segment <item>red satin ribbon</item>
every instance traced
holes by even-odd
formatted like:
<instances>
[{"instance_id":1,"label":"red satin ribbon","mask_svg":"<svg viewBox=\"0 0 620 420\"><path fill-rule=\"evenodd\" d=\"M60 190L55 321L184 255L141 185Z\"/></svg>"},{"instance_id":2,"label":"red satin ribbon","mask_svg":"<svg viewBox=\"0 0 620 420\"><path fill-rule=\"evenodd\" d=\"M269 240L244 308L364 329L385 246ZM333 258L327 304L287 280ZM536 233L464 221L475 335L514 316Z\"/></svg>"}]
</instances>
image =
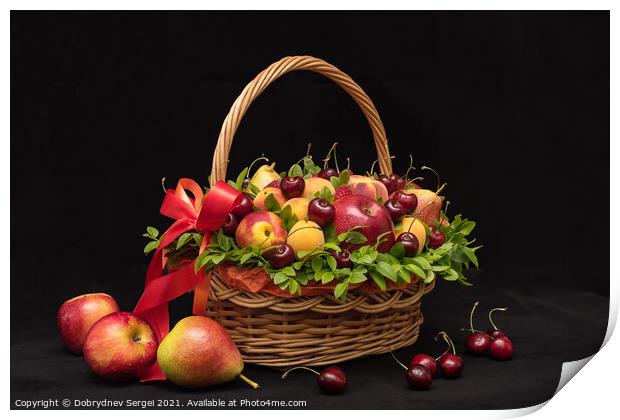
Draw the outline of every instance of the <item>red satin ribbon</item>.
<instances>
[{"instance_id":1,"label":"red satin ribbon","mask_svg":"<svg viewBox=\"0 0 620 420\"><path fill-rule=\"evenodd\" d=\"M194 230L203 233L203 241L200 247L200 253L210 242L211 234L224 224L228 215L241 196L241 193L224 182L218 181L204 198L201 187L191 179L184 178L179 181L175 190L168 190L160 209L160 213L176 220L161 237L159 245L148 267L144 290L133 312L145 319L155 331L159 342L167 335L169 328L168 302L193 289L196 293L192 313L205 315L210 283L210 274L205 275L204 271L195 272L193 262L182 269L162 276L166 262L164 248L175 240L183 233ZM140 381L163 380L167 379L156 362L153 367L142 377ZM184 190L190 190L195 198L191 199Z\"/></svg>"}]
</instances>

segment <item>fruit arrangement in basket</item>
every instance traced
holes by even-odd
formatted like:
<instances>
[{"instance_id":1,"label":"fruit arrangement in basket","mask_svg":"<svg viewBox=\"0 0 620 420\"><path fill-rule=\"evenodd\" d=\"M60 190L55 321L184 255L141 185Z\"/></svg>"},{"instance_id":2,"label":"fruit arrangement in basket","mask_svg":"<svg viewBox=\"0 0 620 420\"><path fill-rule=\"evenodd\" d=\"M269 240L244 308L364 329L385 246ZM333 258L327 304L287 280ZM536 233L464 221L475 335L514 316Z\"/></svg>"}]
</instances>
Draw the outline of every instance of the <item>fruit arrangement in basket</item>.
<instances>
[{"instance_id":1,"label":"fruit arrangement in basket","mask_svg":"<svg viewBox=\"0 0 620 420\"><path fill-rule=\"evenodd\" d=\"M441 194L445 186L438 183L436 190L424 189L417 183L422 177L414 178L413 159L404 175L374 173L375 164L363 175L355 174L349 167L339 170L335 143L319 166L315 163L308 148L306 155L282 173L264 157L257 159L227 184L240 193L225 221L205 245L202 233L195 231L185 232L163 248L168 267L173 270L193 260L195 271L209 271L219 266L256 267L263 269L277 288L291 295L303 296L306 291L329 288L337 299L345 299L350 289L362 287L366 290L385 290L404 287L418 279L430 284L437 276L467 285L464 269L478 265L474 240L467 239L476 224L458 215L450 221L442 210L446 201ZM149 227L144 235L150 239L145 248L146 253L160 247L160 240L157 229ZM426 166L420 169L435 172ZM258 162L263 164L253 171Z\"/></svg>"}]
</instances>

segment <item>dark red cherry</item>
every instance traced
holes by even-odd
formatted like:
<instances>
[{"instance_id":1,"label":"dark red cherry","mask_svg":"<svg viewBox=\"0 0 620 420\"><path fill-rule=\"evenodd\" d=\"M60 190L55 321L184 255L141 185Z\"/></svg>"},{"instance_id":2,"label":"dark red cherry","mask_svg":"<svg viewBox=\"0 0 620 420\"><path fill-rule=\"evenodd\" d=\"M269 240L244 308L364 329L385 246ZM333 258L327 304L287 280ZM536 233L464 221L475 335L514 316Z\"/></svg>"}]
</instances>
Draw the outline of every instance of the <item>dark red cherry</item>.
<instances>
[{"instance_id":1,"label":"dark red cherry","mask_svg":"<svg viewBox=\"0 0 620 420\"><path fill-rule=\"evenodd\" d=\"M411 360L409 364L409 368L415 365L422 365L426 367L429 371L432 377L436 379L438 372L438 366L436 360L432 356L425 354L416 354Z\"/></svg>"},{"instance_id":2,"label":"dark red cherry","mask_svg":"<svg viewBox=\"0 0 620 420\"><path fill-rule=\"evenodd\" d=\"M250 181L250 179L249 178L245 178L242 183L242 189L245 190L248 188Z\"/></svg>"},{"instance_id":3,"label":"dark red cherry","mask_svg":"<svg viewBox=\"0 0 620 420\"><path fill-rule=\"evenodd\" d=\"M334 366L326 368L322 371L317 378L317 382L322 392L326 394L339 394L344 392L346 388L347 384L347 378L345 372L341 368Z\"/></svg>"},{"instance_id":4,"label":"dark red cherry","mask_svg":"<svg viewBox=\"0 0 620 420\"><path fill-rule=\"evenodd\" d=\"M445 243L446 238L444 233L439 230L438 228L433 226L434 227L431 227L428 239L429 247L433 249L434 249L438 248Z\"/></svg>"},{"instance_id":5,"label":"dark red cherry","mask_svg":"<svg viewBox=\"0 0 620 420\"><path fill-rule=\"evenodd\" d=\"M335 207L326 200L322 198L316 198L311 200L308 206L308 216L309 220L314 222L318 224L319 226L324 227L330 223L333 219L335 215Z\"/></svg>"},{"instance_id":6,"label":"dark red cherry","mask_svg":"<svg viewBox=\"0 0 620 420\"><path fill-rule=\"evenodd\" d=\"M291 177L285 176L280 182L280 188L285 197L289 199L301 196L304 190L305 186L305 179L301 176L297 176Z\"/></svg>"},{"instance_id":7,"label":"dark red cherry","mask_svg":"<svg viewBox=\"0 0 620 420\"><path fill-rule=\"evenodd\" d=\"M337 268L341 269L342 268L348 268L352 267L353 264L350 258L350 254L347 250L343 250L339 252L337 251L332 251L331 254L334 258L336 261Z\"/></svg>"},{"instance_id":8,"label":"dark red cherry","mask_svg":"<svg viewBox=\"0 0 620 420\"><path fill-rule=\"evenodd\" d=\"M233 213L229 213L226 221L221 227L224 234L228 236L234 237L238 225L238 221L237 218Z\"/></svg>"},{"instance_id":9,"label":"dark red cherry","mask_svg":"<svg viewBox=\"0 0 620 420\"><path fill-rule=\"evenodd\" d=\"M332 168L325 168L327 169L322 169L318 174L318 176L325 179L329 181L333 175L333 177L338 177L339 175L338 171L336 169Z\"/></svg>"},{"instance_id":10,"label":"dark red cherry","mask_svg":"<svg viewBox=\"0 0 620 420\"><path fill-rule=\"evenodd\" d=\"M506 334L503 330L492 328L488 330L487 333L489 335L493 338L497 338L501 337L506 336Z\"/></svg>"},{"instance_id":11,"label":"dark red cherry","mask_svg":"<svg viewBox=\"0 0 620 420\"><path fill-rule=\"evenodd\" d=\"M407 180L403 179L397 174L391 173L393 174L390 174L389 178L393 183L393 191L396 191L404 189L407 183Z\"/></svg>"},{"instance_id":12,"label":"dark red cherry","mask_svg":"<svg viewBox=\"0 0 620 420\"><path fill-rule=\"evenodd\" d=\"M468 335L466 342L466 348L469 353L473 355L479 356L484 355L487 351L491 342L491 338L487 334L479 332Z\"/></svg>"},{"instance_id":13,"label":"dark red cherry","mask_svg":"<svg viewBox=\"0 0 620 420\"><path fill-rule=\"evenodd\" d=\"M462 358L454 354L450 353L446 353L440 358L439 363L441 369L442 375L446 378L457 378L462 372L464 366L464 362Z\"/></svg>"},{"instance_id":14,"label":"dark red cherry","mask_svg":"<svg viewBox=\"0 0 620 420\"><path fill-rule=\"evenodd\" d=\"M417 255L419 248L419 242L416 236L409 232L402 232L396 239L396 243L399 243L403 245L405 252L405 256L409 257L413 257Z\"/></svg>"},{"instance_id":15,"label":"dark red cherry","mask_svg":"<svg viewBox=\"0 0 620 420\"><path fill-rule=\"evenodd\" d=\"M290 265L294 262L295 258L295 254L293 249L290 245L286 244L281 244L267 249L263 254L271 266L275 268L282 268Z\"/></svg>"},{"instance_id":16,"label":"dark red cherry","mask_svg":"<svg viewBox=\"0 0 620 420\"><path fill-rule=\"evenodd\" d=\"M508 360L512 358L513 351L513 347L512 342L507 336L502 336L492 340L488 348L488 353L491 358L502 361Z\"/></svg>"},{"instance_id":17,"label":"dark red cherry","mask_svg":"<svg viewBox=\"0 0 620 420\"><path fill-rule=\"evenodd\" d=\"M406 372L406 379L412 389L419 390L428 390L432 383L432 376L429 370L426 366L420 364L416 364L408 368Z\"/></svg>"},{"instance_id":18,"label":"dark red cherry","mask_svg":"<svg viewBox=\"0 0 620 420\"><path fill-rule=\"evenodd\" d=\"M400 221L404 217L405 213L405 209L398 201L390 199L384 203L384 206L390 215L394 222Z\"/></svg>"},{"instance_id":19,"label":"dark red cherry","mask_svg":"<svg viewBox=\"0 0 620 420\"><path fill-rule=\"evenodd\" d=\"M409 214L415 211L418 203L418 200L416 195L412 193L408 193L402 190L394 192L392 199L400 203L400 205L404 208L406 213Z\"/></svg>"},{"instance_id":20,"label":"dark red cherry","mask_svg":"<svg viewBox=\"0 0 620 420\"><path fill-rule=\"evenodd\" d=\"M384 174L380 174L378 178L380 182L382 182L390 194L394 191L395 191L395 186L393 181L386 175Z\"/></svg>"},{"instance_id":21,"label":"dark red cherry","mask_svg":"<svg viewBox=\"0 0 620 420\"><path fill-rule=\"evenodd\" d=\"M231 213L236 216L239 221L253 210L253 203L251 198L246 194L242 193L240 198L238 202L232 210Z\"/></svg>"}]
</instances>

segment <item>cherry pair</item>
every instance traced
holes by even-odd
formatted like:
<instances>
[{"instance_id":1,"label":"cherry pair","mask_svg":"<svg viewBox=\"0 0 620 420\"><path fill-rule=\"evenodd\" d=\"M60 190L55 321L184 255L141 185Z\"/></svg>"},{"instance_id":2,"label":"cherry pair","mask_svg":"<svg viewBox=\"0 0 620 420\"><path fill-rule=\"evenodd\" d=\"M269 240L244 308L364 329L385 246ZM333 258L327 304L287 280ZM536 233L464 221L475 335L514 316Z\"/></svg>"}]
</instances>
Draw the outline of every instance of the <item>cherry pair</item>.
<instances>
[{"instance_id":1,"label":"cherry pair","mask_svg":"<svg viewBox=\"0 0 620 420\"><path fill-rule=\"evenodd\" d=\"M498 311L506 311L508 308L495 308L489 311L488 317L492 327L487 333L474 329L473 324L473 315L479 303L475 302L470 313L470 330L471 334L467 337L466 344L467 351L471 354L477 356L487 355L493 359L502 361L512 359L513 349L512 341L507 337L505 332L497 328L492 319L493 312Z\"/></svg>"}]
</instances>

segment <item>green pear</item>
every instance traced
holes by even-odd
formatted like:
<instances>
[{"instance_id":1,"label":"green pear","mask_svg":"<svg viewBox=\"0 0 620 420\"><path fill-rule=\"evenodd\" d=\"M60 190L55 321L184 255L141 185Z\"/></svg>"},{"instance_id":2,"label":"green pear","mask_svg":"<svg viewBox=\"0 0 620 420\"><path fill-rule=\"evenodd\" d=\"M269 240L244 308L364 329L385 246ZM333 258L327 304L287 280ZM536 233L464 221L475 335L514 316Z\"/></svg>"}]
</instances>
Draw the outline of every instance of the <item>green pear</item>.
<instances>
[{"instance_id":1,"label":"green pear","mask_svg":"<svg viewBox=\"0 0 620 420\"><path fill-rule=\"evenodd\" d=\"M281 178L279 174L274 170L275 162L270 165L263 165L259 167L252 177L250 183L257 187L259 191L263 189L273 181L279 181Z\"/></svg>"},{"instance_id":2,"label":"green pear","mask_svg":"<svg viewBox=\"0 0 620 420\"><path fill-rule=\"evenodd\" d=\"M206 387L227 382L239 377L254 387L259 387L241 374L244 364L240 352L226 330L218 322L203 316L191 316L180 320L159 345L157 356L157 360L160 367L170 381L177 385L190 388Z\"/></svg>"}]
</instances>

